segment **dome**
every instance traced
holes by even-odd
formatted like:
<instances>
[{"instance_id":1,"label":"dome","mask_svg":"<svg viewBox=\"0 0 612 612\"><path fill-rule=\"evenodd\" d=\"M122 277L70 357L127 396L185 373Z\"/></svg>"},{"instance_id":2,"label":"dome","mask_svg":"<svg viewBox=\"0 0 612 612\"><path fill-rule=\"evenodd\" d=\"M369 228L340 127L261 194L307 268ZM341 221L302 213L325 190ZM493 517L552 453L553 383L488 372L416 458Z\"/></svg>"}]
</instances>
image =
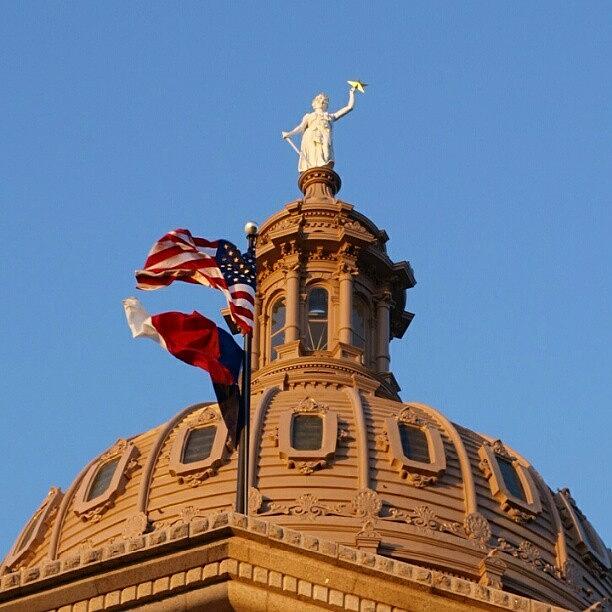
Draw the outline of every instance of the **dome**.
<instances>
[{"instance_id":1,"label":"dome","mask_svg":"<svg viewBox=\"0 0 612 612\"><path fill-rule=\"evenodd\" d=\"M611 554L567 490L552 491L526 458L497 438L474 432L451 422L433 406L399 400L399 386L389 370L388 342L404 334L413 316L405 311L406 291L416 283L409 263L392 263L385 251L386 234L347 204L335 198L340 179L330 169L320 168L302 174L300 184L305 197L289 204L262 226L258 238L258 296L257 327L253 342L253 367L248 519L234 518L239 454L227 444L227 431L217 403L191 405L154 429L116 443L85 466L65 493L54 487L25 526L3 563L0 582L0 610L12 593L52 578L74 581L108 566L110 560L148 548L169 559L180 547L171 543L226 521L273 537L279 527L308 549L308 542L330 542L351 559L384 571L386 559L395 568L418 568L429 573L429 587L452 588L467 602L448 609L477 609L470 596L490 607L538 610L601 607L612 595Z\"/></svg>"}]
</instances>

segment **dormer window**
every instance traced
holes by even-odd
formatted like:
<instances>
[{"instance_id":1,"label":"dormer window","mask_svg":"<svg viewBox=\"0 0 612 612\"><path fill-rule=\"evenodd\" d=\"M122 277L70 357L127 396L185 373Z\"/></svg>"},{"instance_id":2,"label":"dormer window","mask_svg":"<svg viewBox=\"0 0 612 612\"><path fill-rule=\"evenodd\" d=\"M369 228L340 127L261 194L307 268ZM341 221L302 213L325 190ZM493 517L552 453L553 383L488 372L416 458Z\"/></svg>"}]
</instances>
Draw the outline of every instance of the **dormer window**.
<instances>
[{"instance_id":1,"label":"dormer window","mask_svg":"<svg viewBox=\"0 0 612 612\"><path fill-rule=\"evenodd\" d=\"M336 451L338 435L338 415L326 405L317 402L311 398L306 397L295 406L292 411L285 411L280 415L278 429L278 443L279 457L285 461L290 469L297 469L307 476L315 471L326 467L334 456Z\"/></svg>"},{"instance_id":2,"label":"dormer window","mask_svg":"<svg viewBox=\"0 0 612 612\"><path fill-rule=\"evenodd\" d=\"M502 509L516 522L522 523L532 519L542 511L540 499L536 486L529 472L528 466L509 452L499 439L491 443L484 443L479 450L480 462L479 466L488 480L492 495L499 502Z\"/></svg>"},{"instance_id":3,"label":"dormer window","mask_svg":"<svg viewBox=\"0 0 612 612\"><path fill-rule=\"evenodd\" d=\"M124 489L127 481L138 466L137 459L139 451L132 443L121 438L89 468L82 480L75 494L74 511L82 520L96 522L100 519L103 513L113 506L116 498Z\"/></svg>"},{"instance_id":4,"label":"dormer window","mask_svg":"<svg viewBox=\"0 0 612 612\"><path fill-rule=\"evenodd\" d=\"M286 311L285 297L280 297L273 303L270 314L270 351L271 359L274 360L278 358L277 347L285 343Z\"/></svg>"},{"instance_id":5,"label":"dormer window","mask_svg":"<svg viewBox=\"0 0 612 612\"><path fill-rule=\"evenodd\" d=\"M58 487L52 487L45 499L28 522L4 560L4 565L8 568L14 568L27 561L31 554L42 540L49 525L48 519L57 508L63 498L63 494Z\"/></svg>"},{"instance_id":6,"label":"dormer window","mask_svg":"<svg viewBox=\"0 0 612 612\"><path fill-rule=\"evenodd\" d=\"M396 468L401 478L413 486L422 487L434 484L446 469L446 461L442 439L438 430L418 415L414 408L409 406L404 408L394 417L387 418L385 422L385 432L379 439L378 448L387 452L392 466Z\"/></svg>"},{"instance_id":7,"label":"dormer window","mask_svg":"<svg viewBox=\"0 0 612 612\"><path fill-rule=\"evenodd\" d=\"M119 462L119 457L118 457L104 464L99 467L87 494L86 501L90 501L100 496L108 489Z\"/></svg>"},{"instance_id":8,"label":"dormer window","mask_svg":"<svg viewBox=\"0 0 612 612\"><path fill-rule=\"evenodd\" d=\"M324 288L316 287L309 292L307 299L307 317L304 344L305 349L309 351L318 351L327 350L328 344L328 293Z\"/></svg>"},{"instance_id":9,"label":"dormer window","mask_svg":"<svg viewBox=\"0 0 612 612\"><path fill-rule=\"evenodd\" d=\"M195 429L189 431L183 452L182 463L187 464L207 459L211 453L217 429L215 426Z\"/></svg>"},{"instance_id":10,"label":"dormer window","mask_svg":"<svg viewBox=\"0 0 612 612\"><path fill-rule=\"evenodd\" d=\"M228 430L217 406L205 406L202 410L191 415L177 431L175 439L171 447L168 467L171 475L176 477L180 484L188 484L193 487L201 485L204 481L216 474L218 469L225 462L225 451L228 438Z\"/></svg>"},{"instance_id":11,"label":"dormer window","mask_svg":"<svg viewBox=\"0 0 612 612\"><path fill-rule=\"evenodd\" d=\"M577 547L584 561L593 566L607 570L612 569L612 559L604 543L594 528L583 513L578 507L569 490L566 488L558 491L555 497L558 508L566 526L571 530L576 541Z\"/></svg>"}]
</instances>

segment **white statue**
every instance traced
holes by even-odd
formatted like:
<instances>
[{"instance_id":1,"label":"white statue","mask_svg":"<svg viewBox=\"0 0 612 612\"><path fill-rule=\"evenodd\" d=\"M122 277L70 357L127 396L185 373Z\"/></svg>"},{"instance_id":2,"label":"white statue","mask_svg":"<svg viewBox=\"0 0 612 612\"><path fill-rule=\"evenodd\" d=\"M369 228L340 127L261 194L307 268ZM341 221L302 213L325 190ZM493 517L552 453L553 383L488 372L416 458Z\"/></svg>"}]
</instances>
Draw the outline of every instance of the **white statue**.
<instances>
[{"instance_id":1,"label":"white statue","mask_svg":"<svg viewBox=\"0 0 612 612\"><path fill-rule=\"evenodd\" d=\"M298 170L302 172L310 168L324 166L329 164L333 167L334 155L332 137L332 123L350 112L354 108L356 88L363 92L362 86L366 85L359 82L350 82L349 99L347 105L333 113L327 112L329 100L328 96L323 93L318 94L312 101L313 112L305 114L299 125L289 132L282 132L282 136L299 154ZM298 150L289 137L299 133L303 133L300 150Z\"/></svg>"}]
</instances>

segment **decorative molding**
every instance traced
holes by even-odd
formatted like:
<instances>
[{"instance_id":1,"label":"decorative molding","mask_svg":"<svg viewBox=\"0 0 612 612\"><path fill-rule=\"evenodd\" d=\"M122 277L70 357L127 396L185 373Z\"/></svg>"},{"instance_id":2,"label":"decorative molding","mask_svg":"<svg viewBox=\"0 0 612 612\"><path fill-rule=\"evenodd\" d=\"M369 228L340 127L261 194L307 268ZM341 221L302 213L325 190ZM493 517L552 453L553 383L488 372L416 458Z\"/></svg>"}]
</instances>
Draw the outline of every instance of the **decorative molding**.
<instances>
[{"instance_id":1,"label":"decorative molding","mask_svg":"<svg viewBox=\"0 0 612 612\"><path fill-rule=\"evenodd\" d=\"M73 511L84 521L98 522L103 514L110 508L114 506L115 500L124 489L127 481L139 465L137 459L139 452L132 442L119 438L116 443L96 460L87 471L76 492L73 505ZM99 471L104 465L113 460L118 460L109 485L101 494L91 500L87 499L90 488Z\"/></svg>"},{"instance_id":2,"label":"decorative molding","mask_svg":"<svg viewBox=\"0 0 612 612\"><path fill-rule=\"evenodd\" d=\"M503 586L502 578L507 568L507 564L497 556L497 551L493 550L480 562L479 569L480 579L478 584L502 590Z\"/></svg>"},{"instance_id":3,"label":"decorative molding","mask_svg":"<svg viewBox=\"0 0 612 612\"><path fill-rule=\"evenodd\" d=\"M499 503L503 511L507 513L515 522L521 524L531 520L542 512L540 497L535 484L528 470L517 458L510 454L499 439L491 443L486 442L477 450L480 459L479 467L487 479L492 495ZM497 460L497 455L511 461L520 481L526 497L526 501L514 496L507 487Z\"/></svg>"},{"instance_id":4,"label":"decorative molding","mask_svg":"<svg viewBox=\"0 0 612 612\"><path fill-rule=\"evenodd\" d=\"M530 542L523 540L517 545L510 543L504 538L498 538L496 547L492 550L506 553L527 563L539 570L556 578L560 577L558 570L554 566L543 559L541 551L534 545Z\"/></svg>"},{"instance_id":5,"label":"decorative molding","mask_svg":"<svg viewBox=\"0 0 612 612\"><path fill-rule=\"evenodd\" d=\"M335 455L339 437L338 417L336 412L329 409L327 405L320 403L309 397L305 397L290 411L285 412L280 416L278 428L278 447L279 457L285 461L288 468L298 470L305 475L309 475L318 470L326 467ZM300 415L313 415L322 418L322 439L320 448L313 450L296 450L291 445L291 433L294 417Z\"/></svg>"},{"instance_id":6,"label":"decorative molding","mask_svg":"<svg viewBox=\"0 0 612 612\"><path fill-rule=\"evenodd\" d=\"M377 448L387 453L391 465L397 469L400 478L412 486L422 488L436 483L446 469L446 461L444 448L441 436L438 430L421 417L412 407L406 406L394 417L385 418L385 431L376 437ZM399 428L401 424L417 428L426 436L430 461L426 462L416 461L406 456L403 450Z\"/></svg>"},{"instance_id":7,"label":"decorative molding","mask_svg":"<svg viewBox=\"0 0 612 612\"><path fill-rule=\"evenodd\" d=\"M52 523L57 513L61 501L64 495L58 487L51 487L47 495L29 520L19 534L4 560L3 567L13 569L17 569L27 564L36 548L42 540L46 532Z\"/></svg>"},{"instance_id":8,"label":"decorative molding","mask_svg":"<svg viewBox=\"0 0 612 612\"><path fill-rule=\"evenodd\" d=\"M562 519L568 528L573 533L577 549L584 561L595 569L606 571L612 570L612 560L605 544L588 520L578 507L568 488L558 490L555 496L555 502Z\"/></svg>"},{"instance_id":9,"label":"decorative molding","mask_svg":"<svg viewBox=\"0 0 612 612\"><path fill-rule=\"evenodd\" d=\"M168 467L170 474L175 477L180 484L187 484L192 487L199 486L208 479L216 474L219 468L225 461L225 454L227 450L228 430L217 406L207 406L204 410L190 415L176 432L174 440L170 449ZM190 434L193 430L211 427L216 429L211 451L208 457L200 461L188 463L182 463L184 448Z\"/></svg>"},{"instance_id":10,"label":"decorative molding","mask_svg":"<svg viewBox=\"0 0 612 612\"><path fill-rule=\"evenodd\" d=\"M483 548L487 546L492 536L490 525L486 518L478 512L472 512L465 517L464 524L464 530L468 538L476 541Z\"/></svg>"},{"instance_id":11,"label":"decorative molding","mask_svg":"<svg viewBox=\"0 0 612 612\"><path fill-rule=\"evenodd\" d=\"M463 527L460 523L443 521L426 505L422 505L410 510L401 510L394 507L389 507L387 516L383 516L380 520L387 521L400 522L417 528L428 534L435 532L446 532L461 537L465 537Z\"/></svg>"},{"instance_id":12,"label":"decorative molding","mask_svg":"<svg viewBox=\"0 0 612 612\"><path fill-rule=\"evenodd\" d=\"M265 539L273 547L277 541L286 549L306 552L310 559L314 554L323 562L361 572L365 569L378 579L388 577L395 583L400 582L422 593L424 589L452 601L457 600L474 609L494 609L537 610L539 602L452 575L376 554L366 549L361 550L287 528L261 519L253 520L242 515L230 512L195 517L190 523L166 526L134 539L118 539L101 547L62 562L44 562L26 572L15 572L2 577L0 591L6 593L30 583L34 596L44 591L48 579L57 582L59 576L65 581L77 576L84 566L91 567L110 558L123 558L128 562L146 550L153 550L216 530L231 527L235 534L249 541ZM213 551L231 551L206 559L198 565L152 579L138 575L134 584L113 590L104 587L85 599L77 602L66 599L58 600L57 606L75 611L85 606L89 609L130 608L147 605L156 594L169 597L224 580L240 579L242 583L258 585L313 604L338 609L365 610L391 610L394 604L408 607L408 602L392 601L384 592L371 594L367 599L332 581L308 582L298 568L288 571L250 562L234 556L231 552L241 547L216 547Z\"/></svg>"},{"instance_id":13,"label":"decorative molding","mask_svg":"<svg viewBox=\"0 0 612 612\"><path fill-rule=\"evenodd\" d=\"M122 532L122 537L127 538L136 537L141 535L146 532L149 526L148 516L143 512L137 512L127 518L124 522Z\"/></svg>"}]
</instances>

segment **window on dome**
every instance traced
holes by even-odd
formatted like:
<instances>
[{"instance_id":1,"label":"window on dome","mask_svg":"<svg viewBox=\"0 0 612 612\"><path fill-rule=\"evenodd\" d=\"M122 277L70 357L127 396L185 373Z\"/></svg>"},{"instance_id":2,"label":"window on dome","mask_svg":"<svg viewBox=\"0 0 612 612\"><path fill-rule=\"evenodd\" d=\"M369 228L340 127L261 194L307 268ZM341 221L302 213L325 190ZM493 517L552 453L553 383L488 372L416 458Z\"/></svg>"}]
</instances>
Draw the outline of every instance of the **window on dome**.
<instances>
[{"instance_id":1,"label":"window on dome","mask_svg":"<svg viewBox=\"0 0 612 612\"><path fill-rule=\"evenodd\" d=\"M396 415L385 419L385 435L379 436L377 440L377 449L386 452L391 464L397 471L401 479L413 486L420 487L434 485L446 470L446 459L443 441L439 430L427 420L420 411L413 406L404 405Z\"/></svg>"},{"instance_id":2,"label":"window on dome","mask_svg":"<svg viewBox=\"0 0 612 612\"><path fill-rule=\"evenodd\" d=\"M34 532L35 528L39 525L39 521L40 513L37 513L29 522L26 529L23 533L18 542L15 548L16 553L20 552L30 540Z\"/></svg>"},{"instance_id":3,"label":"window on dome","mask_svg":"<svg viewBox=\"0 0 612 612\"><path fill-rule=\"evenodd\" d=\"M430 458L427 438L424 431L420 428L408 425L404 423L399 423L400 438L403 452L406 458L423 463L430 463Z\"/></svg>"},{"instance_id":4,"label":"window on dome","mask_svg":"<svg viewBox=\"0 0 612 612\"><path fill-rule=\"evenodd\" d=\"M608 555L608 551L605 544L589 521L577 506L575 501L572 497L570 492L567 488L559 491L556 495L557 503L562 517L566 525L573 528L573 534L576 540L577 548L584 561L600 570L609 571L612 567L612 558Z\"/></svg>"},{"instance_id":5,"label":"window on dome","mask_svg":"<svg viewBox=\"0 0 612 612\"><path fill-rule=\"evenodd\" d=\"M98 470L94 478L87 494L86 501L90 501L100 496L108 489L120 459L118 456L117 458L102 465Z\"/></svg>"},{"instance_id":6,"label":"window on dome","mask_svg":"<svg viewBox=\"0 0 612 612\"><path fill-rule=\"evenodd\" d=\"M353 345L366 351L367 343L367 334L369 330L369 309L367 304L364 299L359 296L355 296L353 303L352 320Z\"/></svg>"},{"instance_id":7,"label":"window on dome","mask_svg":"<svg viewBox=\"0 0 612 612\"><path fill-rule=\"evenodd\" d=\"M210 456L215 438L217 428L213 426L202 428L194 429L189 432L184 448L181 460L184 464L192 463L204 460Z\"/></svg>"},{"instance_id":8,"label":"window on dome","mask_svg":"<svg viewBox=\"0 0 612 612\"><path fill-rule=\"evenodd\" d=\"M542 512L542 506L539 494L534 480L530 473L530 467L514 453L509 451L499 439L491 441L484 441L478 450L478 454L480 459L479 466L487 479L492 495L499 503L503 511L507 513L515 522L522 523L531 520Z\"/></svg>"},{"instance_id":9,"label":"window on dome","mask_svg":"<svg viewBox=\"0 0 612 612\"><path fill-rule=\"evenodd\" d=\"M323 421L321 417L316 415L294 415L291 427L291 445L294 450L317 450L321 448L323 437Z\"/></svg>"},{"instance_id":10,"label":"window on dome","mask_svg":"<svg viewBox=\"0 0 612 612\"><path fill-rule=\"evenodd\" d=\"M312 289L308 295L307 304L307 318L306 335L304 342L306 350L315 351L327 349L328 325L328 294L326 290L320 287Z\"/></svg>"},{"instance_id":11,"label":"window on dome","mask_svg":"<svg viewBox=\"0 0 612 612\"><path fill-rule=\"evenodd\" d=\"M63 494L60 489L56 487L52 487L45 499L35 512L26 525L7 554L4 560L4 567L13 571L18 569L18 565L35 546L40 542L46 531L50 526L48 519L57 508L63 498Z\"/></svg>"},{"instance_id":12,"label":"window on dome","mask_svg":"<svg viewBox=\"0 0 612 612\"><path fill-rule=\"evenodd\" d=\"M527 501L524 489L519 476L512 461L502 456L497 456L497 461L506 487L513 496L525 502Z\"/></svg>"},{"instance_id":13,"label":"window on dome","mask_svg":"<svg viewBox=\"0 0 612 612\"><path fill-rule=\"evenodd\" d=\"M271 358L272 360L277 359L278 355L275 348L285 343L286 309L285 300L283 296L275 301L272 307L270 320Z\"/></svg>"}]
</instances>

